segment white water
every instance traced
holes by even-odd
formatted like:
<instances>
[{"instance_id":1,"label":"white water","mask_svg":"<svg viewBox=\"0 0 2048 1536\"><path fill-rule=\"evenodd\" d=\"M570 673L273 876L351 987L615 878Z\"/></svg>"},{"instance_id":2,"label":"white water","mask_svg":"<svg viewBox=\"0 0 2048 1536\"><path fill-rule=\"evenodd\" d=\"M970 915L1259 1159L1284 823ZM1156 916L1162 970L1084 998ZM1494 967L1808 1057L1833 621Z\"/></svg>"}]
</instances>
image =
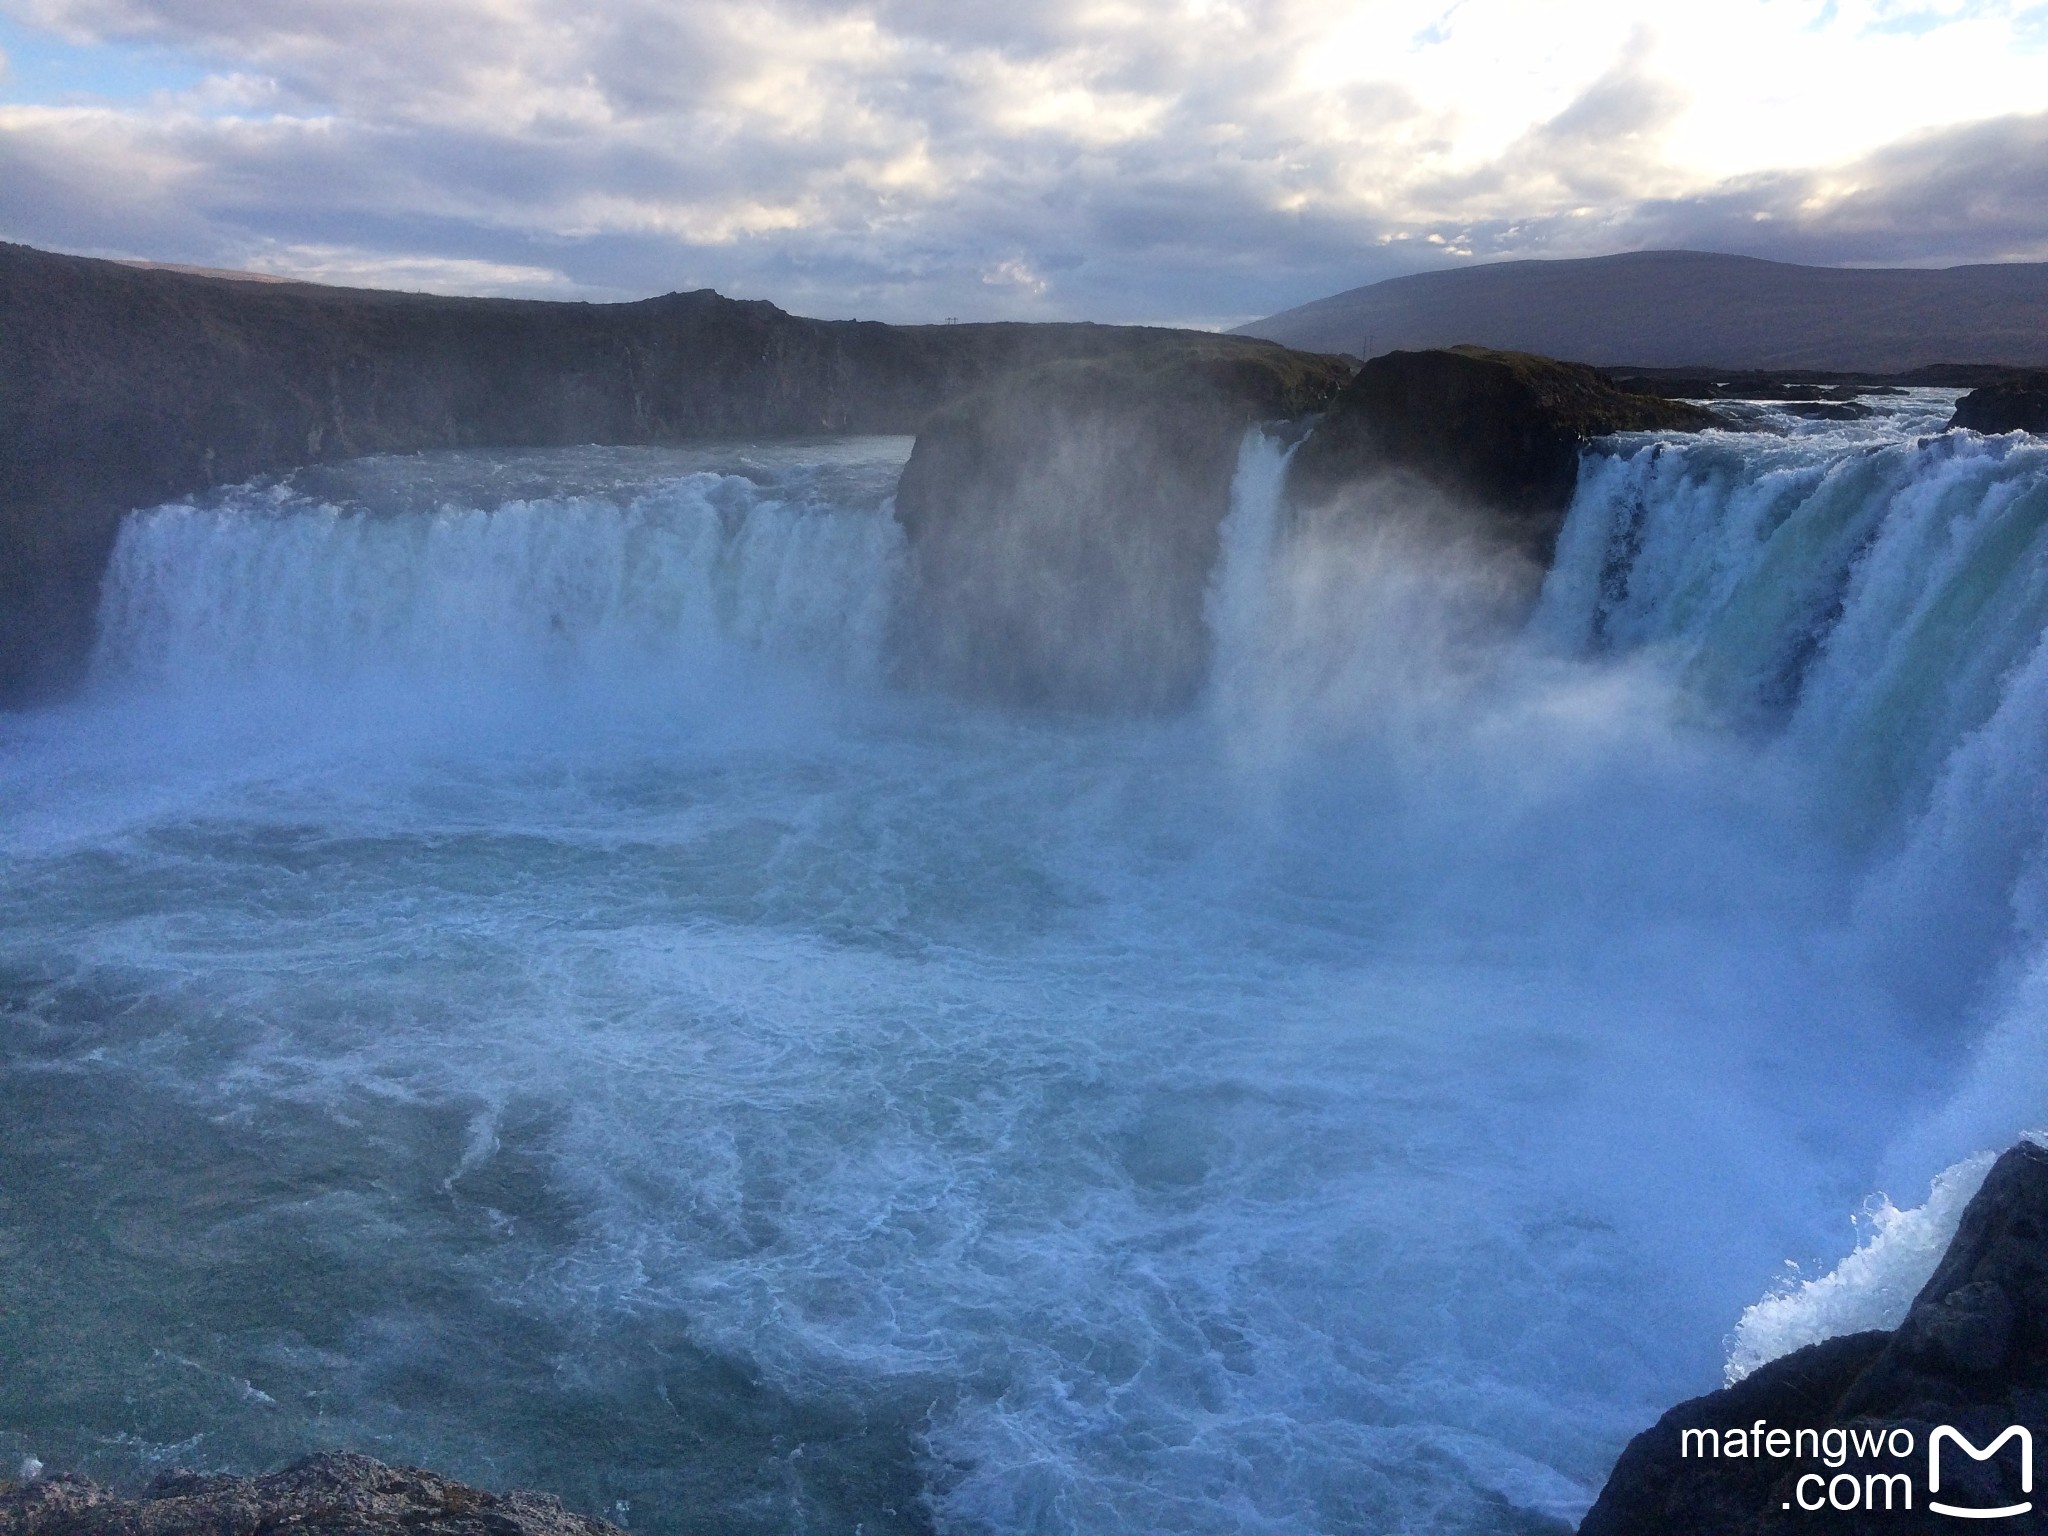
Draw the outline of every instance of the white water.
<instances>
[{"instance_id":1,"label":"white water","mask_svg":"<svg viewBox=\"0 0 2048 1536\"><path fill-rule=\"evenodd\" d=\"M2044 1010L2048 799L2048 446L2024 437L1918 436L1911 403L1892 432L1810 432L1770 446L1738 441L1619 455L1591 462L1534 630L1569 648L1651 654L1686 683L1686 701L1711 720L1765 736L1774 757L1795 766L1814 817L1861 865L1850 933L1874 975L1967 1052L1948 1102L1902 1125L1879 1174L1911 1191L1932 1187L1925 1204L1903 1210L1882 1194L1869 1200L1861 1245L1832 1271L1788 1278L1744 1314L1730 1345L1730 1380L1801 1344L1855 1329L1894 1326L1932 1271L1996 1150L2048 1124L2048 1010Z\"/></svg>"},{"instance_id":2,"label":"white water","mask_svg":"<svg viewBox=\"0 0 2048 1536\"><path fill-rule=\"evenodd\" d=\"M1911 400L1879 423L1630 451L1593 463L1529 637L1510 623L1520 572L1415 540L1397 518L1363 531L1280 529L1281 450L1248 441L1208 609L1218 660L1204 707L1175 722L1021 717L890 691L883 648L899 547L884 502L903 443L665 455L619 451L378 461L133 519L111 579L95 690L78 706L0 721L0 872L10 913L0 960L0 1255L27 1276L0 1314L0 1451L130 1477L166 1461L256 1467L328 1443L558 1492L643 1529L1426 1531L1555 1529L1578 1515L1629 1433L1721 1375L1723 1336L1793 1257L1818 1276L1854 1241L1847 1217L1877 1187L1916 1203L1937 1171L2036 1122L2044 1081L2026 981L2039 935L2033 545L2017 534L2048 473L2016 443L1912 444L1935 405ZM1962 1184L1953 1179L1907 1241L1744 1327L1744 1362L1892 1306Z\"/></svg>"}]
</instances>

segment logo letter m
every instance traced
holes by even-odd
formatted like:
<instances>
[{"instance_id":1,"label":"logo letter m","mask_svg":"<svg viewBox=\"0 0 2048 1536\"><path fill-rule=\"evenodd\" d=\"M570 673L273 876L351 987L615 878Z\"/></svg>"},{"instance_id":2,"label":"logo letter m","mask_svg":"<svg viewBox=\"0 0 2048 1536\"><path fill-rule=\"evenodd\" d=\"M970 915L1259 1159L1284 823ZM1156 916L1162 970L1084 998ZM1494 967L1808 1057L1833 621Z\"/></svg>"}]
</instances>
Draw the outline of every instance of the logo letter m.
<instances>
[{"instance_id":1,"label":"logo letter m","mask_svg":"<svg viewBox=\"0 0 2048 1536\"><path fill-rule=\"evenodd\" d=\"M1980 1462L1990 1459L2009 1441L2016 1438L2020 1441L2021 1459L2020 1490L2031 1495L2033 1476L2033 1444L2030 1430L2022 1426L2011 1426L1981 1450L1952 1426L1937 1426L1929 1438L1929 1493L1939 1493L1941 1485L1941 1448L1944 1441L1951 1441L1972 1459ZM2032 1509L2031 1501L1995 1508L1953 1506L1930 1499L1929 1509L1944 1515L1973 1519L2005 1518L2028 1513Z\"/></svg>"}]
</instances>

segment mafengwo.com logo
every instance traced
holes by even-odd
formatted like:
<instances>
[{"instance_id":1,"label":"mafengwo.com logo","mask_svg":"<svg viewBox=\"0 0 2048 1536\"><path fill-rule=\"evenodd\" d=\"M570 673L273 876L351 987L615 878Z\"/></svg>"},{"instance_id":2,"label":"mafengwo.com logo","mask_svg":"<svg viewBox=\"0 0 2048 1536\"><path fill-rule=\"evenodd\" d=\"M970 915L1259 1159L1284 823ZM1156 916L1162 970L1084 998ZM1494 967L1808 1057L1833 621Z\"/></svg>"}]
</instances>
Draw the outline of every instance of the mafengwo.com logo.
<instances>
[{"instance_id":1,"label":"mafengwo.com logo","mask_svg":"<svg viewBox=\"0 0 2048 1536\"><path fill-rule=\"evenodd\" d=\"M1783 1509L1809 1512L1878 1514L1919 1510L1963 1520L1994 1521L2025 1516L2033 1511L2034 1441L2030 1427L2012 1424L1980 1443L1946 1423L1928 1429L1924 1444L1911 1426L1865 1426L1826 1429L1773 1427L1761 1420L1747 1428L1681 1430L1681 1459L1803 1462L1811 1465L1792 1480Z\"/></svg>"}]
</instances>

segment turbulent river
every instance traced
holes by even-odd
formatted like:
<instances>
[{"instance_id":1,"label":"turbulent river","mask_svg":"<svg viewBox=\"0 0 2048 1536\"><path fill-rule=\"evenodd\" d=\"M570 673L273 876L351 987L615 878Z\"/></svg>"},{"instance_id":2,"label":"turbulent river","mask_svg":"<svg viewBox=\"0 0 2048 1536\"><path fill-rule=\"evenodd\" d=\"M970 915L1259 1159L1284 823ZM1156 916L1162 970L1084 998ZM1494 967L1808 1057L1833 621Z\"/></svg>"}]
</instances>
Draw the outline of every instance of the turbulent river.
<instances>
[{"instance_id":1,"label":"turbulent river","mask_svg":"<svg viewBox=\"0 0 2048 1536\"><path fill-rule=\"evenodd\" d=\"M1423 553L1392 528L1313 538L1277 516L1283 448L1248 439L1207 607L1215 653L1205 698L1176 719L1084 718L989 709L891 686L892 606L905 553L887 505L907 440L435 455L329 467L130 517L107 580L91 686L76 703L0 719L0 1450L133 1485L167 1464L255 1471L330 1445L564 1497L642 1532L1540 1532L1577 1519L1627 1438L1672 1403L1814 1336L1895 1319L1990 1150L2048 1119L2048 646L2048 444L1937 433L1950 398L1912 394L1850 424L1756 413L1774 431L1617 440L1594 452L1533 618L1483 559Z\"/></svg>"}]
</instances>

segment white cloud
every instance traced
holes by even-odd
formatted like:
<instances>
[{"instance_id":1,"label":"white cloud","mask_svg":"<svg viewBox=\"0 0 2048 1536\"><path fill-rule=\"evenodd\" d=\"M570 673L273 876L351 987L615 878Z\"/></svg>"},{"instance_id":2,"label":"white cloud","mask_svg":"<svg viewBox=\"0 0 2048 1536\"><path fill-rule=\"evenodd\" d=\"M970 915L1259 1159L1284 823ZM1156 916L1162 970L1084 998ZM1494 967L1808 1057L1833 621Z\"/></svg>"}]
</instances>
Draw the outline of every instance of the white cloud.
<instances>
[{"instance_id":1,"label":"white cloud","mask_svg":"<svg viewBox=\"0 0 2048 1536\"><path fill-rule=\"evenodd\" d=\"M461 258L397 257L342 247L310 245L279 245L255 251L246 259L246 270L317 283L447 294L537 297L574 297L578 286L563 273L546 268Z\"/></svg>"},{"instance_id":2,"label":"white cloud","mask_svg":"<svg viewBox=\"0 0 2048 1536\"><path fill-rule=\"evenodd\" d=\"M1927 193L1917 205L1939 215L1915 249L1903 220L1876 215L1891 177L1928 184L1930 146L1965 143L1970 126L2048 109L2048 5L1987 0L1097 0L991 7L929 0L339 0L0 0L0 13L85 49L149 46L204 63L198 88L61 106L0 105L0 174L10 179L0 235L76 248L232 265L315 251L359 274L412 272L411 285L618 294L709 284L829 314L1243 318L1400 269L1518 251L1567 253L1688 230L1822 260L1976 255L1995 225L2001 250L2030 248L2025 209L1969 209Z\"/></svg>"}]
</instances>

